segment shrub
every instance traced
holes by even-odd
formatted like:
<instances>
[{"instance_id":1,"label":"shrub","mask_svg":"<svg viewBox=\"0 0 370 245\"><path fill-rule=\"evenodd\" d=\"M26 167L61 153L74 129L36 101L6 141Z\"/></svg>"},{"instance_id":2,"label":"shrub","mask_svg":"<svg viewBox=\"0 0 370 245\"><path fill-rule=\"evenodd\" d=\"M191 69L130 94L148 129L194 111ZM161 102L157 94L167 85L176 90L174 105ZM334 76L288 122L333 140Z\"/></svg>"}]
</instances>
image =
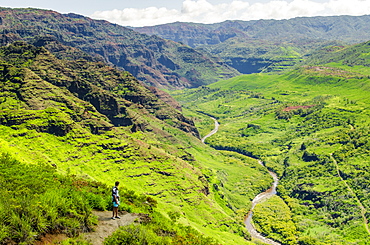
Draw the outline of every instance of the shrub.
<instances>
[{"instance_id":1,"label":"shrub","mask_svg":"<svg viewBox=\"0 0 370 245\"><path fill-rule=\"evenodd\" d=\"M152 230L147 227L143 225L138 225L132 224L130 225L121 227L118 231L117 230L113 236L111 236L105 240L104 244L109 245L117 244L126 245L124 244L131 245L141 245L145 244L152 245L156 245L165 244L160 237L157 236Z\"/></svg>"}]
</instances>

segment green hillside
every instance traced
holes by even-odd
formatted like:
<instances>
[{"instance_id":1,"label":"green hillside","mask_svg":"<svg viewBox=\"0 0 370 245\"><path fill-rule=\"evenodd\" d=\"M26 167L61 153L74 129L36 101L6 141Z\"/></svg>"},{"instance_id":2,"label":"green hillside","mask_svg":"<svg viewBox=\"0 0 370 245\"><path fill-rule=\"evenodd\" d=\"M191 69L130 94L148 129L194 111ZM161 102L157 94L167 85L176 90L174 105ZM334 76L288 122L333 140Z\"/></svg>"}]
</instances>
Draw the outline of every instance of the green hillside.
<instances>
[{"instance_id":1,"label":"green hillside","mask_svg":"<svg viewBox=\"0 0 370 245\"><path fill-rule=\"evenodd\" d=\"M128 73L113 69L103 63L85 60L58 59L43 47L36 47L23 42L16 42L0 49L0 76L1 80L0 107L0 153L31 171L34 166L56 169L55 173L62 178L76 178L101 185L103 189L99 192L100 204L84 203L87 208L82 215L91 216L91 208L108 209L110 191L106 188L119 180L127 193L127 200L121 209L131 212L144 212L153 217L153 222L143 225L143 231L150 230L154 235L145 239L163 240L161 244L167 244L178 239L190 242L205 238L204 244L220 243L225 244L248 244L249 235L244 228L243 220L255 195L269 186L272 181L266 171L256 160L237 154L219 152L202 143L192 120L183 116L179 111L166 104ZM30 226L31 221L25 221L25 228L12 226L7 219L1 219L2 228L0 235L1 243L13 242L28 244L46 233L61 232L71 236L78 235L86 224L71 220L73 230L47 223L37 224L43 228ZM41 211L37 217L42 222L49 216ZM33 191L33 186L25 183L27 193L39 193ZM4 186L3 192L16 196L12 189ZM0 175L2 182L10 181L8 175ZM1 205L0 213L5 214L7 206ZM68 216L70 211L51 215ZM21 212L19 217L33 218ZM162 239L160 234L170 234ZM21 173L28 180L32 178ZM110 244L117 244L113 238ZM15 178L21 178L15 173Z\"/></svg>"},{"instance_id":2,"label":"green hillside","mask_svg":"<svg viewBox=\"0 0 370 245\"><path fill-rule=\"evenodd\" d=\"M197 112L204 112L218 119L221 125L218 133L207 139L207 143L214 148L237 152L262 159L268 167L279 175L278 195L283 201L281 205L276 206L277 201L257 206L255 222L263 234L284 244L296 244L292 236L296 238L299 244L367 244L370 231L367 223L370 217L370 199L369 178L370 162L369 127L370 101L369 96L370 84L368 67L370 63L367 57L370 52L368 42L359 45L328 48L312 56L304 66L282 75L257 74L240 76L195 89L175 92L174 96L181 102L189 115L196 116ZM285 213L284 204L289 207L291 220L271 218L280 211ZM196 125L200 128L200 132L204 131L202 123L196 121ZM287 225L287 221L295 223L293 227ZM281 227L291 227L289 231Z\"/></svg>"}]
</instances>

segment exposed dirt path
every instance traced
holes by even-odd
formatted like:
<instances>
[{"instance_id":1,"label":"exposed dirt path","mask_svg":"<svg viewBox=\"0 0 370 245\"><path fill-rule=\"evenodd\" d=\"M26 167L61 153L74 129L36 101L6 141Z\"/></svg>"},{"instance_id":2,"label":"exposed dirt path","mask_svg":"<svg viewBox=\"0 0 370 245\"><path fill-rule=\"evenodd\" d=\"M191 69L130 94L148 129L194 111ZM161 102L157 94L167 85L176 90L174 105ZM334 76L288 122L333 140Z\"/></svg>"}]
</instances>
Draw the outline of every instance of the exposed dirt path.
<instances>
[{"instance_id":1,"label":"exposed dirt path","mask_svg":"<svg viewBox=\"0 0 370 245\"><path fill-rule=\"evenodd\" d=\"M98 224L95 228L94 232L87 233L83 234L87 241L94 245L102 245L104 241L105 238L109 236L121 226L129 225L141 217L137 214L132 214L130 213L122 214L120 219L111 220L112 212L110 211L93 211L94 215L98 216Z\"/></svg>"},{"instance_id":2,"label":"exposed dirt path","mask_svg":"<svg viewBox=\"0 0 370 245\"><path fill-rule=\"evenodd\" d=\"M365 214L366 214L366 210L367 211L363 205L360 200L352 189L342 176L341 177L339 166L337 162L334 157L330 153L330 157L332 161L333 161L336 166L337 173L340 178L344 183L348 189L349 191L356 200L361 211L361 215L363 219L364 225L368 233L370 234L370 230L369 228L368 221Z\"/></svg>"}]
</instances>

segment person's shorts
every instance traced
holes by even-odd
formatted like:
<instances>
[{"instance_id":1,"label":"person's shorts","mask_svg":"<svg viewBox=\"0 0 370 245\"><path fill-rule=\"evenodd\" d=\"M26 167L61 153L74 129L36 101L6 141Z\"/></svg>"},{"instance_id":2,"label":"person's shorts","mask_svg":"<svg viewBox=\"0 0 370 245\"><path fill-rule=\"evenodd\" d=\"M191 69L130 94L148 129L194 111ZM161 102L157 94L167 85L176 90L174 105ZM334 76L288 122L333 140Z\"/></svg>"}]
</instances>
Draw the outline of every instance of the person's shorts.
<instances>
[{"instance_id":1,"label":"person's shorts","mask_svg":"<svg viewBox=\"0 0 370 245\"><path fill-rule=\"evenodd\" d=\"M119 203L113 202L113 207L119 207L120 203L118 202Z\"/></svg>"}]
</instances>

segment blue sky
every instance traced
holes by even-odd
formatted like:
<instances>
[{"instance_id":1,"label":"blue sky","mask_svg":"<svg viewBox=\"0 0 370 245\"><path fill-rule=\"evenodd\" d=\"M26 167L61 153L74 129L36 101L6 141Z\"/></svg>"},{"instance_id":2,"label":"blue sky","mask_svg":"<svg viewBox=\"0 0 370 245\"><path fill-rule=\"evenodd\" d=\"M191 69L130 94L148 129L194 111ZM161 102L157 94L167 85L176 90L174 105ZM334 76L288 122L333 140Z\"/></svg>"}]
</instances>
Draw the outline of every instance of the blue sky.
<instances>
[{"instance_id":1,"label":"blue sky","mask_svg":"<svg viewBox=\"0 0 370 245\"><path fill-rule=\"evenodd\" d=\"M63 13L77 13L97 19L103 19L126 26L139 26L154 25L179 21L187 22L214 23L226 20L245 20L268 19L287 19L296 17L309 16L353 15L361 15L370 14L370 0L103 0L35 0L0 0L0 6L17 8L20 7L33 7L54 10Z\"/></svg>"}]
</instances>

